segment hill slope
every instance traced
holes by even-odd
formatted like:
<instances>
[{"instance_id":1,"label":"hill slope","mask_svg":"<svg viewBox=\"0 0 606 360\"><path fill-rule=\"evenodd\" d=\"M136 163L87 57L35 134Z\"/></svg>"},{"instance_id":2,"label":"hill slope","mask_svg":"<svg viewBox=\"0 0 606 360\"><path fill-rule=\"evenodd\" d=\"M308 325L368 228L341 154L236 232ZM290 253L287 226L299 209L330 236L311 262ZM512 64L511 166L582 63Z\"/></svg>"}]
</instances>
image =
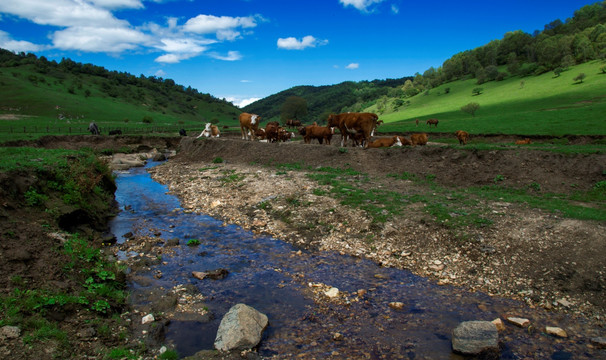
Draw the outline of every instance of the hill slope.
<instances>
[{"instance_id":1,"label":"hill slope","mask_svg":"<svg viewBox=\"0 0 606 360\"><path fill-rule=\"evenodd\" d=\"M115 128L134 131L143 128L161 127L186 128L201 128L205 122L212 122L226 125L235 124L239 109L229 102L218 99L208 94L203 94L194 89L175 84L174 80L142 76L138 77L125 73L113 72L94 65L77 63L65 58L59 63L49 61L42 57L38 58L32 54L16 54L0 49L0 91L3 95L0 104L0 112L4 119L0 125L0 132L8 132L12 126L23 130L23 126L43 128L49 127L54 128L70 126L81 131L92 121L96 122L102 129Z\"/></svg>"}]
</instances>

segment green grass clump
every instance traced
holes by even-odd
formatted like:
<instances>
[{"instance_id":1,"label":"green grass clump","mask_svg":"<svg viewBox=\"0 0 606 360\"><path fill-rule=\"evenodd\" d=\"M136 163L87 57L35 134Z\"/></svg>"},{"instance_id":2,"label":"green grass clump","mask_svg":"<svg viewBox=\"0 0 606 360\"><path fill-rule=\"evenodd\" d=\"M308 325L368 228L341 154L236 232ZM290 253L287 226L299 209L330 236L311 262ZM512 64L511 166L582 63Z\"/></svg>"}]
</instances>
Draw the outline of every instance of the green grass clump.
<instances>
[{"instance_id":1,"label":"green grass clump","mask_svg":"<svg viewBox=\"0 0 606 360\"><path fill-rule=\"evenodd\" d=\"M191 239L189 240L188 240L186 244L188 245L186 246L197 246L201 244L200 240L196 239Z\"/></svg>"}]
</instances>

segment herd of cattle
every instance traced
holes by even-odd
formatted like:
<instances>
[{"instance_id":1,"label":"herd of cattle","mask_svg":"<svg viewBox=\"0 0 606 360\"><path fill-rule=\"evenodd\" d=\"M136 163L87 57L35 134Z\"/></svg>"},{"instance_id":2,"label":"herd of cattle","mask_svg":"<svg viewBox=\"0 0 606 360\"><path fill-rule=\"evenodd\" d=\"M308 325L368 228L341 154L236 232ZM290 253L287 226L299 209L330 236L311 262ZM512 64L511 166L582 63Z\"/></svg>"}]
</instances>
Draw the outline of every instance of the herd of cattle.
<instances>
[{"instance_id":1,"label":"herd of cattle","mask_svg":"<svg viewBox=\"0 0 606 360\"><path fill-rule=\"evenodd\" d=\"M398 146L407 146L426 145L428 141L428 135L424 133L415 133L410 135L410 139L399 135L371 140L377 127L384 122L374 113L361 113L347 112L349 113L333 114L329 115L326 126L321 126L315 123L305 126L298 120L288 120L285 126L298 128L298 133L303 137L304 143L309 144L315 139L320 143L330 145L335 129L339 129L341 136L340 146L346 147L349 140L353 146L359 146L365 148L374 148ZM291 140L296 136L294 132L290 132L275 121L268 122L264 128L260 126L261 116L243 112L239 117L242 140L257 140L267 142L275 142ZM220 137L219 127L207 122L204 130L196 137ZM455 135L461 145L466 145L470 136L467 131L457 130ZM88 130L94 135L99 135L100 131L95 123L91 123ZM530 138L514 142L518 145L531 144ZM437 126L439 121L435 119L428 119L426 124ZM120 130L109 131L109 135L122 135ZM186 136L186 131L182 128L179 132L181 136ZM420 120L416 119L417 127Z\"/></svg>"}]
</instances>

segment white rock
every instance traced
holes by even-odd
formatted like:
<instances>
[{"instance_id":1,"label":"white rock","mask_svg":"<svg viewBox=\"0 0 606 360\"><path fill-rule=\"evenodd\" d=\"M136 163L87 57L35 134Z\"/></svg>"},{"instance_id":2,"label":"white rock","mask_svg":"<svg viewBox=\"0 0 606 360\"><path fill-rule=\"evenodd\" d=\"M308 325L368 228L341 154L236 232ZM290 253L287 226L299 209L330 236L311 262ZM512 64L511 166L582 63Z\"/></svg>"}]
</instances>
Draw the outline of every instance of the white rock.
<instances>
[{"instance_id":1,"label":"white rock","mask_svg":"<svg viewBox=\"0 0 606 360\"><path fill-rule=\"evenodd\" d=\"M142 318L142 324L145 324L150 323L155 321L153 314L148 314Z\"/></svg>"},{"instance_id":2,"label":"white rock","mask_svg":"<svg viewBox=\"0 0 606 360\"><path fill-rule=\"evenodd\" d=\"M339 292L338 288L334 287L333 287L328 290L324 292L325 295L330 298L334 298L338 296Z\"/></svg>"},{"instance_id":3,"label":"white rock","mask_svg":"<svg viewBox=\"0 0 606 360\"><path fill-rule=\"evenodd\" d=\"M527 327L530 325L530 321L528 319L515 317L507 317L506 320L515 325L521 327Z\"/></svg>"},{"instance_id":4,"label":"white rock","mask_svg":"<svg viewBox=\"0 0 606 360\"><path fill-rule=\"evenodd\" d=\"M566 331L558 327L554 327L546 326L546 331L548 334L564 338L568 337Z\"/></svg>"}]
</instances>

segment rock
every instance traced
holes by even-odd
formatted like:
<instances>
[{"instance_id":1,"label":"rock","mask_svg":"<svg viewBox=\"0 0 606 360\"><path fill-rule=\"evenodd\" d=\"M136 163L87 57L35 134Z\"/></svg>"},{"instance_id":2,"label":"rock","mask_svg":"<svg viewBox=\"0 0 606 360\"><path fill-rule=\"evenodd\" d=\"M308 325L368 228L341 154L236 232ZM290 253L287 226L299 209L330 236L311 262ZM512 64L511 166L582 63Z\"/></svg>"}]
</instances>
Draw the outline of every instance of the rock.
<instances>
[{"instance_id":1,"label":"rock","mask_svg":"<svg viewBox=\"0 0 606 360\"><path fill-rule=\"evenodd\" d=\"M558 327L552 327L546 326L546 331L548 334L564 338L568 337L566 331Z\"/></svg>"},{"instance_id":2,"label":"rock","mask_svg":"<svg viewBox=\"0 0 606 360\"><path fill-rule=\"evenodd\" d=\"M211 279L216 280L224 279L229 274L228 270L221 268L218 269L209 271L201 272L203 271L194 271L192 272L192 276L200 280L207 278Z\"/></svg>"},{"instance_id":3,"label":"rock","mask_svg":"<svg viewBox=\"0 0 606 360\"><path fill-rule=\"evenodd\" d=\"M503 331L505 330L505 326L503 322L500 318L498 318L492 321L491 321L496 327L498 331Z\"/></svg>"},{"instance_id":4,"label":"rock","mask_svg":"<svg viewBox=\"0 0 606 360\"><path fill-rule=\"evenodd\" d=\"M333 287L328 290L324 292L325 295L330 298L334 298L338 296L339 292L338 288Z\"/></svg>"},{"instance_id":5,"label":"rock","mask_svg":"<svg viewBox=\"0 0 606 360\"><path fill-rule=\"evenodd\" d=\"M0 339L11 339L18 338L20 335L20 330L19 328L15 326L11 326L7 325L0 328Z\"/></svg>"},{"instance_id":6,"label":"rock","mask_svg":"<svg viewBox=\"0 0 606 360\"><path fill-rule=\"evenodd\" d=\"M452 345L453 351L459 353L467 355L476 355L482 352L491 351L498 351L498 332L495 324L487 321L467 321L460 324L453 330L452 339Z\"/></svg>"},{"instance_id":7,"label":"rock","mask_svg":"<svg viewBox=\"0 0 606 360\"><path fill-rule=\"evenodd\" d=\"M336 341L342 341L343 339L343 335L340 333L337 332L333 334L333 340Z\"/></svg>"},{"instance_id":8,"label":"rock","mask_svg":"<svg viewBox=\"0 0 606 360\"><path fill-rule=\"evenodd\" d=\"M178 246L180 241L179 238L170 238L172 239L168 239L165 244L166 247L171 247Z\"/></svg>"},{"instance_id":9,"label":"rock","mask_svg":"<svg viewBox=\"0 0 606 360\"><path fill-rule=\"evenodd\" d=\"M228 311L221 321L214 344L215 348L220 351L241 350L245 350L253 348L260 342L262 333L268 324L268 319L266 315L259 312L253 308L244 304L237 304Z\"/></svg>"},{"instance_id":10,"label":"rock","mask_svg":"<svg viewBox=\"0 0 606 360\"><path fill-rule=\"evenodd\" d=\"M563 298L561 299L556 300L556 303L562 306L567 307L569 307L573 304L567 300Z\"/></svg>"},{"instance_id":11,"label":"rock","mask_svg":"<svg viewBox=\"0 0 606 360\"><path fill-rule=\"evenodd\" d=\"M530 325L530 321L528 319L515 317L507 317L506 320L511 323L517 326L522 327L524 328L529 326Z\"/></svg>"},{"instance_id":12,"label":"rock","mask_svg":"<svg viewBox=\"0 0 606 360\"><path fill-rule=\"evenodd\" d=\"M167 158L165 154L163 153L156 153L152 156L152 160L155 161L165 161Z\"/></svg>"},{"instance_id":13,"label":"rock","mask_svg":"<svg viewBox=\"0 0 606 360\"><path fill-rule=\"evenodd\" d=\"M153 314L148 314L142 318L142 324L145 324L150 323L155 321Z\"/></svg>"},{"instance_id":14,"label":"rock","mask_svg":"<svg viewBox=\"0 0 606 360\"><path fill-rule=\"evenodd\" d=\"M606 338L604 337L595 337L590 339L592 345L593 345L600 349L606 349Z\"/></svg>"},{"instance_id":15,"label":"rock","mask_svg":"<svg viewBox=\"0 0 606 360\"><path fill-rule=\"evenodd\" d=\"M402 302L391 302L387 305L389 305L389 307L395 310L399 310L403 309L404 305Z\"/></svg>"}]
</instances>

